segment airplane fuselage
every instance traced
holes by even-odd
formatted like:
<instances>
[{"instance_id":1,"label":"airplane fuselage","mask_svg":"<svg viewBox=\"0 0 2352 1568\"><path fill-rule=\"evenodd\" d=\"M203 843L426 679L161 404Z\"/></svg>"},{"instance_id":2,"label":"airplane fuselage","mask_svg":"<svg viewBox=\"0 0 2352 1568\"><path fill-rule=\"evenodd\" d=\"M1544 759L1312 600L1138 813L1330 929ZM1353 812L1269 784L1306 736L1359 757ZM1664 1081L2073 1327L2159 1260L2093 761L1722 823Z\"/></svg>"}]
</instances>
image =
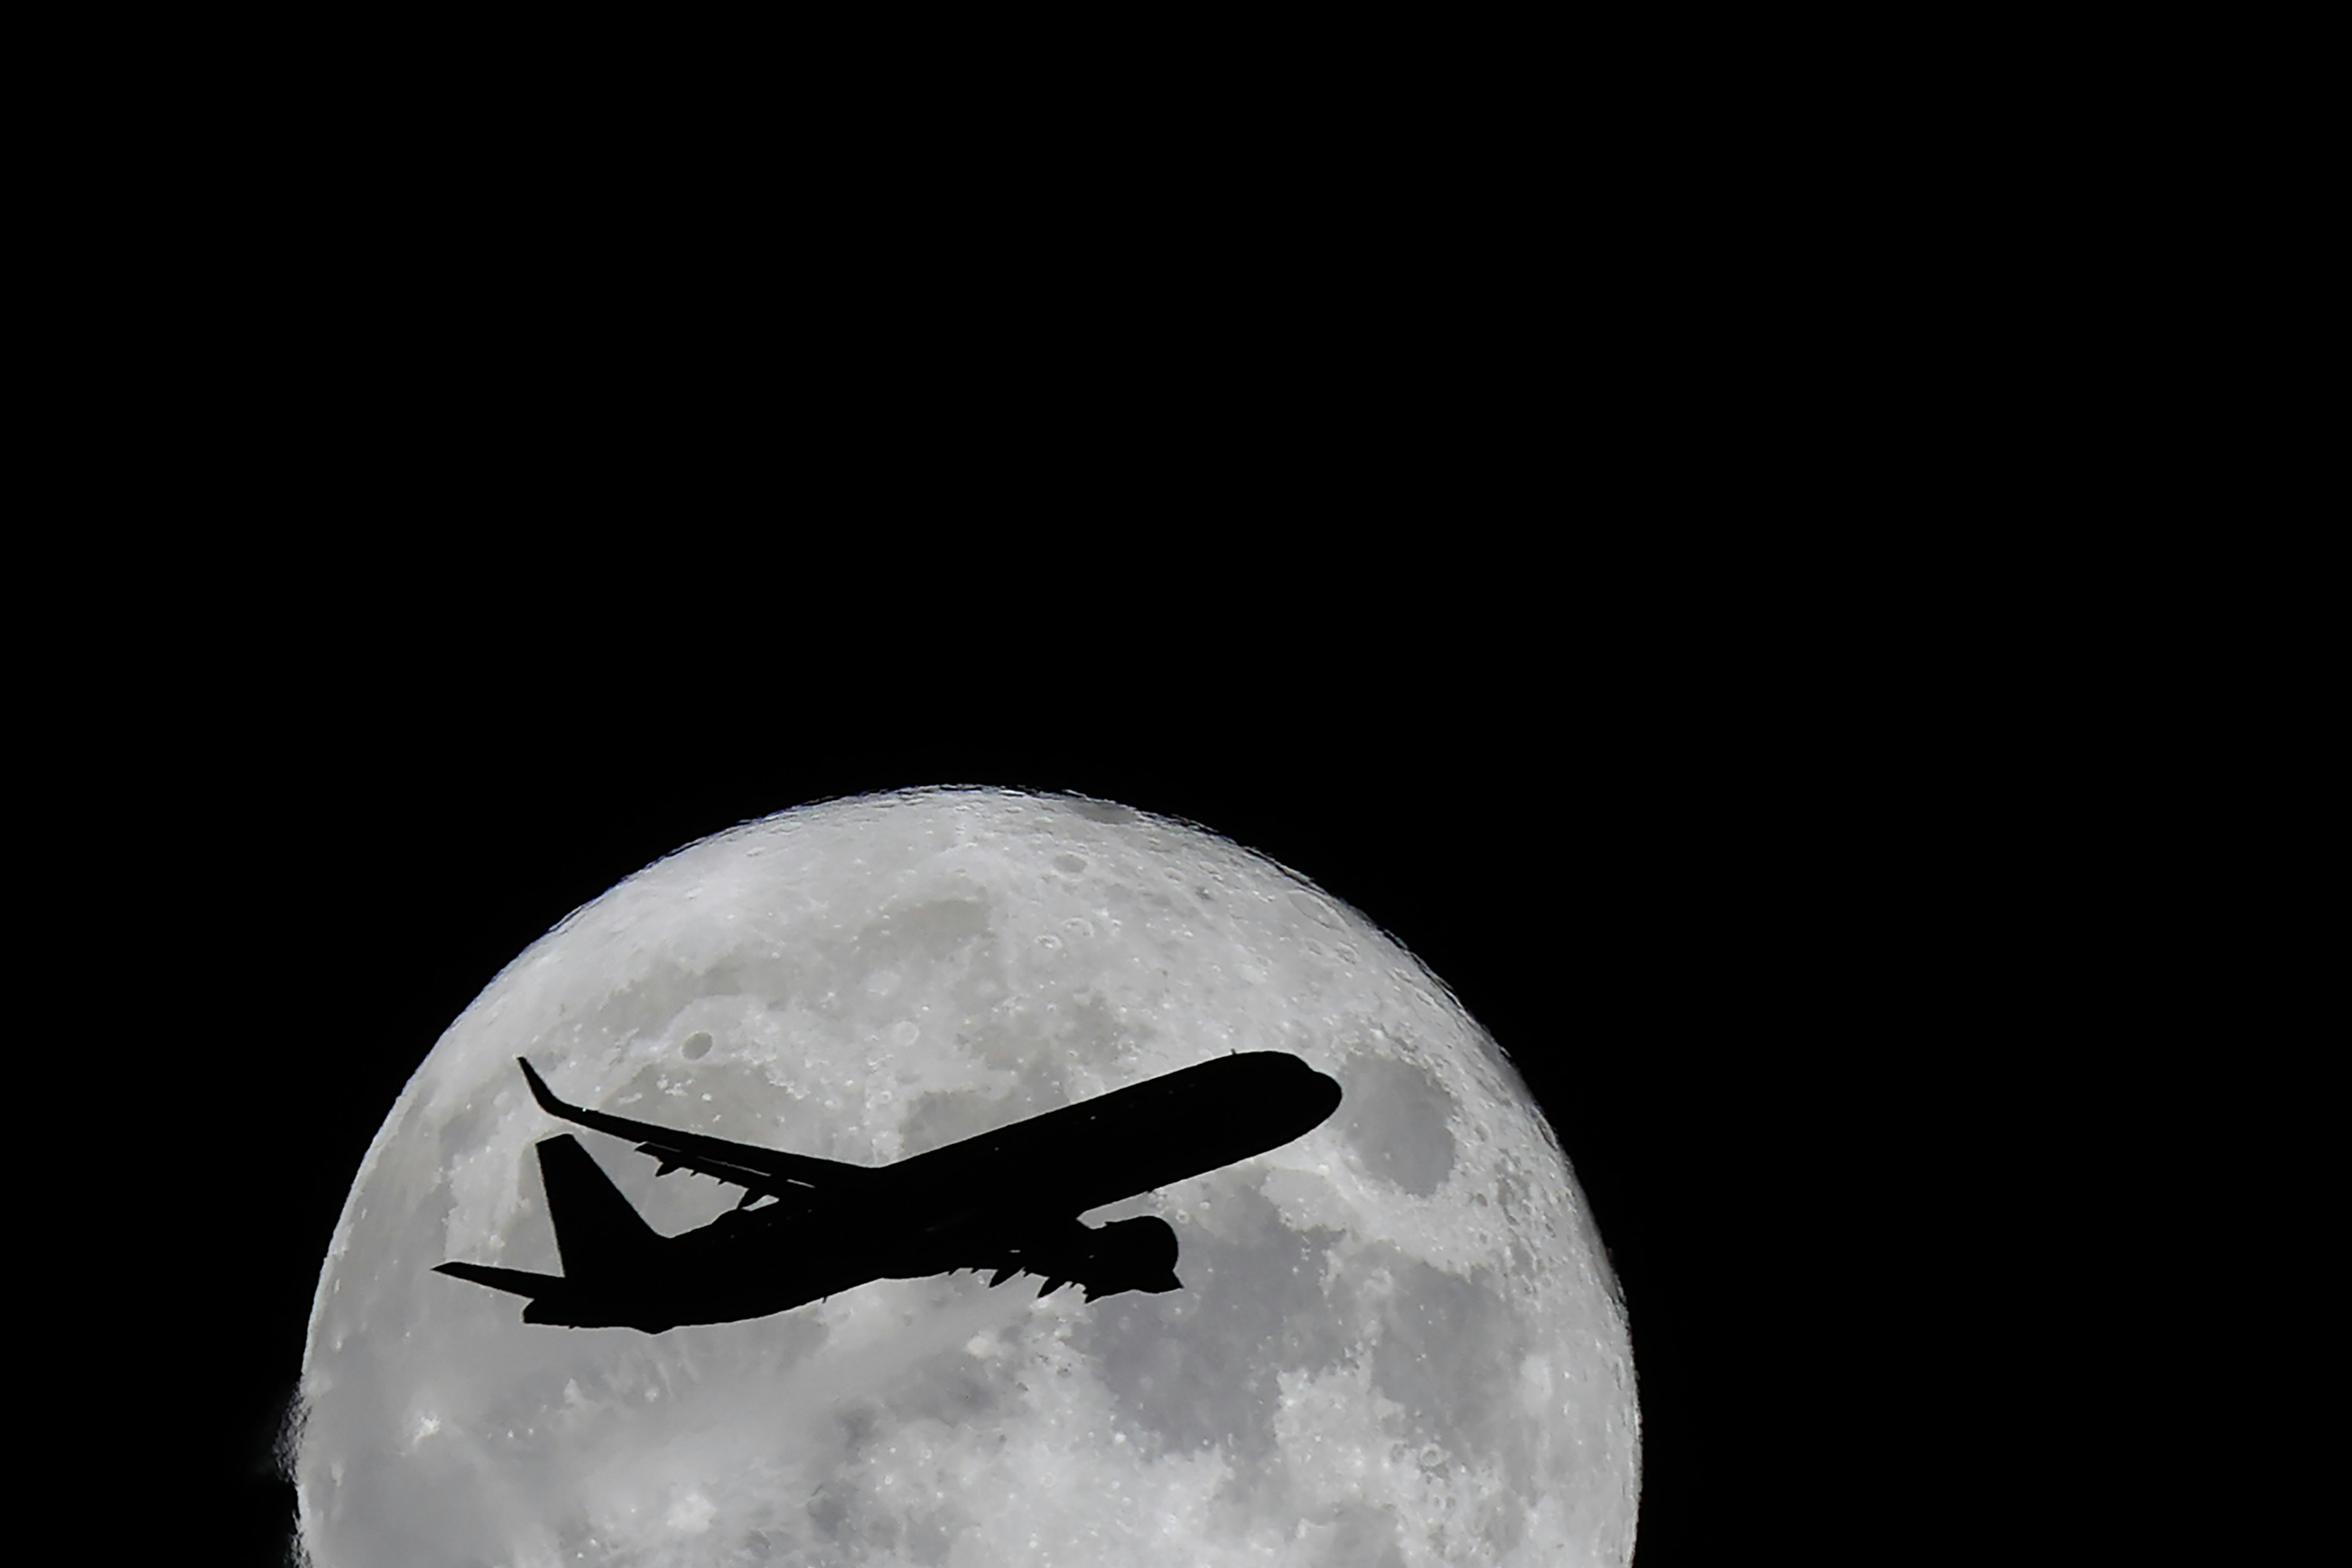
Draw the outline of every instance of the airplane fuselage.
<instances>
[{"instance_id":1,"label":"airplane fuselage","mask_svg":"<svg viewBox=\"0 0 2352 1568\"><path fill-rule=\"evenodd\" d=\"M646 1329L737 1321L782 1311L879 1278L914 1278L966 1268L1032 1272L1076 1280L1107 1268L1105 1230L1082 1226L1079 1215L1282 1146L1319 1124L1339 1102L1340 1086L1288 1053L1255 1052L1216 1058L874 1169L847 1168L837 1190L786 1190L771 1203L733 1210L703 1226L669 1238L652 1237L619 1264L583 1276L567 1255L567 1276L536 1289L525 1321ZM659 1131L582 1110L572 1119L640 1131ZM1158 1227L1171 1265L1176 1242L1161 1221L1122 1223ZM1172 1270L1159 1283L1101 1284L1103 1289L1172 1289ZM1155 1244L1133 1232L1117 1240L1149 1249Z\"/></svg>"}]
</instances>

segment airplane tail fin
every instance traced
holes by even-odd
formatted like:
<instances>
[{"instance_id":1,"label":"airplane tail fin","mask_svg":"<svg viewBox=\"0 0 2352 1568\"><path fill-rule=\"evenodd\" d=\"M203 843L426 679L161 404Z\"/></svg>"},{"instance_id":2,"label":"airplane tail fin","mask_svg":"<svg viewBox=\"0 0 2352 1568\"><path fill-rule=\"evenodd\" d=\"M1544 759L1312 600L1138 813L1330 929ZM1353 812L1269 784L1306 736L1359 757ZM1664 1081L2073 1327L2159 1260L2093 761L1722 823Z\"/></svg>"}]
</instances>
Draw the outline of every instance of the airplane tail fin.
<instances>
[{"instance_id":1,"label":"airplane tail fin","mask_svg":"<svg viewBox=\"0 0 2352 1568\"><path fill-rule=\"evenodd\" d=\"M613 1273L644 1262L660 1237L650 1228L572 1135L563 1134L544 1140L536 1144L550 1216L566 1278L575 1279Z\"/></svg>"}]
</instances>

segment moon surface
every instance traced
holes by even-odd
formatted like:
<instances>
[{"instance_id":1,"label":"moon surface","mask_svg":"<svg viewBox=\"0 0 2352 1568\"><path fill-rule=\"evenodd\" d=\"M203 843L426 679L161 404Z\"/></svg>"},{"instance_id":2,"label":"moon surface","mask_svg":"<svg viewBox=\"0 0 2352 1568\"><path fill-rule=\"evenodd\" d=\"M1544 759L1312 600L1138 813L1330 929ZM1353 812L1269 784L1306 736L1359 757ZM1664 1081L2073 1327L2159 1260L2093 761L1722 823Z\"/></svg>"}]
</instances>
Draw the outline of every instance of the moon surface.
<instances>
[{"instance_id":1,"label":"moon surface","mask_svg":"<svg viewBox=\"0 0 2352 1568\"><path fill-rule=\"evenodd\" d=\"M388 1115L352 1188L317 1287L291 1449L302 1547L317 1568L814 1564L1374 1568L1628 1563L1639 1494L1639 1424L1627 1317L1591 1220L1558 1143L1503 1054L1436 978L1365 918L1292 872L1202 829L1087 798L942 788L827 802L748 824L679 850L578 910L501 972L433 1047ZM769 1319L646 1333L523 1325L519 1300L429 1271L445 1258L559 1272L531 1146L562 1128L532 1104L513 1059L527 1054L564 1098L646 1121L861 1164L881 1164L1231 1051L1292 1051L1345 1088L1333 1117L1290 1145L1085 1216L1163 1215L1180 1236L1181 1290L1098 1300L968 1274L873 1283ZM592 1155L662 1234L705 1223L740 1194L686 1173L662 1177L622 1140L582 1132Z\"/></svg>"}]
</instances>

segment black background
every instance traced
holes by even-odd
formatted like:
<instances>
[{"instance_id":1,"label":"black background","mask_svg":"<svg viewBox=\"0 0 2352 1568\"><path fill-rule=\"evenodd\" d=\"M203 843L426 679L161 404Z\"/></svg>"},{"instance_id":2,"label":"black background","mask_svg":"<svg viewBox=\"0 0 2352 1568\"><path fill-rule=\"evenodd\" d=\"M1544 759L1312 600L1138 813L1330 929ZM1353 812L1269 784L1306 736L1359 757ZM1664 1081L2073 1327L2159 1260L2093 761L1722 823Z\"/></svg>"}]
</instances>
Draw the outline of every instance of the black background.
<instances>
[{"instance_id":1,"label":"black background","mask_svg":"<svg viewBox=\"0 0 2352 1568\"><path fill-rule=\"evenodd\" d=\"M1820 1271L1854 1258L1855 1150L1887 1126L1846 1062L1882 1042L1899 907L1886 896L1886 807L1864 798L1843 710L1817 723L1787 700L1785 680L1711 663L1706 681L1595 679L1596 639L1528 636L1509 662L1455 664L1433 688L1354 669L1343 692L1202 667L1040 687L1028 666L832 682L788 668L735 683L580 689L571 672L416 693L404 678L318 709L244 685L203 722L222 767L201 816L168 835L187 887L214 889L179 998L198 1027L250 1072L227 1085L179 1084L154 1110L206 1117L202 1171L227 1221L180 1236L209 1281L197 1317L213 1352L186 1363L229 1513L225 1536L268 1562L292 1508L268 1455L298 1377L311 1290L347 1189L381 1121L432 1042L501 966L572 910L670 849L741 820L815 798L927 783L982 783L1079 792L1199 822L1299 870L1389 930L1444 979L1507 1051L1554 1125L1597 1215L1631 1309L1644 1426L1641 1561L1690 1562L1759 1528L1748 1497L1778 1492L1795 1432L1822 1422L1822 1356L1870 1306L1833 1295Z\"/></svg>"},{"instance_id":2,"label":"black background","mask_svg":"<svg viewBox=\"0 0 2352 1568\"><path fill-rule=\"evenodd\" d=\"M1101 176L1045 169L1092 138L1047 103L1033 198L1055 224L1009 215L992 144L955 128L876 180L829 130L774 166L692 187L705 149L656 156L623 115L610 158L570 145L516 160L461 133L445 169L416 155L428 106L406 82L341 142L256 100L250 152L193 133L236 95L149 135L83 198L136 230L67 254L102 294L43 401L78 437L53 527L78 553L21 574L16 774L58 795L18 826L59 865L48 942L74 973L62 1022L26 1049L76 1101L52 1181L100 1184L66 1224L97 1271L21 1266L23 1302L98 1336L66 1369L110 1507L127 1410L142 1457L202 1500L147 1521L245 1562L274 1560L291 1506L268 1455L296 1381L317 1268L368 1142L431 1043L500 967L570 910L660 855L740 820L840 793L958 781L1076 790L1195 820L1300 870L1400 937L1509 1051L1574 1161L1630 1302L1644 1421L1641 1561L1649 1567L1832 1546L1862 1465L1910 1466L1887 1405L1936 1420L1971 1394L1913 1316L1928 1290L1885 1262L1921 1236L1917 1150L1969 1100L2039 1104L2053 1059L2099 1031L2097 1014L2008 1004L2082 951L2103 867L2078 851L2145 784L2074 785L2066 770L2148 678L2091 612L2127 599L2197 620L2197 596L2137 592L2102 540L2076 565L2037 519L2036 455L2079 438L2076 373L2042 378L2041 245L1968 254L1941 180L1848 166L1877 117L1819 111L1822 156L1765 133L1801 109L1767 71L1769 111L1696 118L1682 28L1647 61L1582 52L1576 76L1633 79L1638 110L1559 111L1586 89L1493 91L1483 43L1465 114L1363 73L1379 110L1325 123L1246 212L1192 157L1193 108L1166 119L1197 213L1107 151ZM1948 1267L2000 1287L1982 1317L2018 1320L2017 1265L1981 1222ZM79 1386L128 1360L121 1398ZM921 184L980 193L953 216Z\"/></svg>"}]
</instances>

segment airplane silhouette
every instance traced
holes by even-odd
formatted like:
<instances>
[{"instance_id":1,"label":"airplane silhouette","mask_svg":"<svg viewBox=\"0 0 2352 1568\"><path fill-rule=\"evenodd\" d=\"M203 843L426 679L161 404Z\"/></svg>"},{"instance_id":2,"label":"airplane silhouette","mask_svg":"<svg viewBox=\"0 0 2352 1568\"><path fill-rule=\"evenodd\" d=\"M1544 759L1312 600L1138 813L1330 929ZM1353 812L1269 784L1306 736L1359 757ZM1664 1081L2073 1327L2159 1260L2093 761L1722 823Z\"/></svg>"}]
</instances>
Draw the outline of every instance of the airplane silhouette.
<instances>
[{"instance_id":1,"label":"airplane silhouette","mask_svg":"<svg viewBox=\"0 0 2352 1568\"><path fill-rule=\"evenodd\" d=\"M535 1145L563 1274L560 1276L450 1261L435 1271L525 1298L524 1322L579 1327L628 1326L647 1332L771 1315L872 1280L991 1268L992 1288L1019 1271L1043 1275L1040 1298L1070 1282L1083 1286L1087 1300L1129 1290L1176 1290L1177 1235L1165 1220L1147 1215L1089 1228L1080 1214L1277 1148L1319 1125L1340 1102L1340 1085L1286 1052L1238 1053L1175 1071L877 1169L780 1152L590 1110L558 1099L527 1060L518 1059L534 1099L550 1115L628 1140L660 1162L657 1176L683 1167L744 1188L739 1205L704 1226L666 1238L652 1230L571 1133Z\"/></svg>"}]
</instances>

